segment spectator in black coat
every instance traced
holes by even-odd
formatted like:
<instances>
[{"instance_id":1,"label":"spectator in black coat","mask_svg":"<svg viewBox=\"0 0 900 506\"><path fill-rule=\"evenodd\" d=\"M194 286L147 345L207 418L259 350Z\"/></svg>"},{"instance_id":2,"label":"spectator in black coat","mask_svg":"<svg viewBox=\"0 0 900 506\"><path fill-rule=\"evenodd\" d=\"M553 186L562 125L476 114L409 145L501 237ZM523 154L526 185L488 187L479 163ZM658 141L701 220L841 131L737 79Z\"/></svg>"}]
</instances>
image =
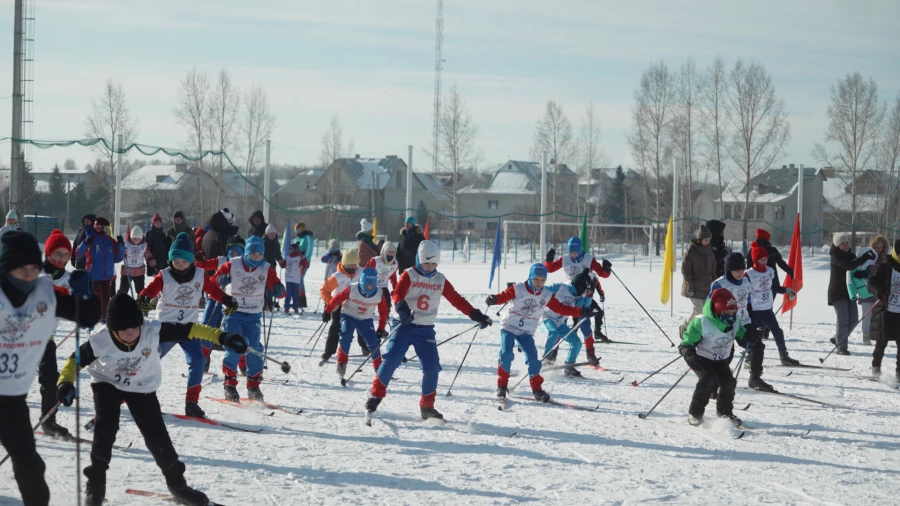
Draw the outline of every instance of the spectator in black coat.
<instances>
[{"instance_id":1,"label":"spectator in black coat","mask_svg":"<svg viewBox=\"0 0 900 506\"><path fill-rule=\"evenodd\" d=\"M860 266L868 260L875 260L878 256L871 250L858 257L851 251L849 234L835 233L833 237L833 245L829 252L831 257L830 274L827 296L828 305L833 306L837 319L835 337L830 341L837 346L837 355L851 355L847 348L850 329L857 323L858 317L857 304L850 299L847 283L847 272Z\"/></svg>"},{"instance_id":2,"label":"spectator in black coat","mask_svg":"<svg viewBox=\"0 0 900 506\"><path fill-rule=\"evenodd\" d=\"M778 250L771 244L769 232L763 229L757 229L756 234L756 240L757 244L765 249L768 255L768 266L774 268L777 281L779 278L777 270L774 265L776 265L788 275L793 277L793 269L786 263ZM748 269L752 268L752 261L748 259Z\"/></svg>"},{"instance_id":3,"label":"spectator in black coat","mask_svg":"<svg viewBox=\"0 0 900 506\"><path fill-rule=\"evenodd\" d=\"M213 259L227 255L227 246L228 240L239 232L239 227L233 225L234 216L227 207L209 217L208 221L209 229L203 237L201 244L203 255L208 259Z\"/></svg>"},{"instance_id":4,"label":"spectator in black coat","mask_svg":"<svg viewBox=\"0 0 900 506\"><path fill-rule=\"evenodd\" d=\"M425 238L422 232L422 228L416 223L416 219L411 216L406 219L403 230L402 228L400 232L400 238L398 242L397 253L396 257L398 262L398 266L399 272L414 266L418 247Z\"/></svg>"},{"instance_id":5,"label":"spectator in black coat","mask_svg":"<svg viewBox=\"0 0 900 506\"><path fill-rule=\"evenodd\" d=\"M76 253L78 247L86 238L87 229L93 229L93 225L96 218L96 214L87 214L82 219L82 223L83 227L78 231L75 237L70 260L71 264L77 269L84 270L86 263L86 258L78 259Z\"/></svg>"},{"instance_id":6,"label":"spectator in black coat","mask_svg":"<svg viewBox=\"0 0 900 506\"><path fill-rule=\"evenodd\" d=\"M192 250L195 248L195 236L193 230L188 223L183 212L181 210L174 213L173 219L174 223L173 227L168 230L167 235L171 244L175 239L179 233L183 232L187 234ZM166 263L161 264L166 266Z\"/></svg>"},{"instance_id":7,"label":"spectator in black coat","mask_svg":"<svg viewBox=\"0 0 900 506\"><path fill-rule=\"evenodd\" d=\"M167 235L164 230L162 217L158 214L154 214L151 221L151 227L145 235L149 250L155 261L156 268L148 268L148 277L154 276L168 264L168 255L172 241Z\"/></svg>"},{"instance_id":8,"label":"spectator in black coat","mask_svg":"<svg viewBox=\"0 0 900 506\"><path fill-rule=\"evenodd\" d=\"M707 229L712 235L710 246L716 261L716 273L717 277L722 277L725 273L725 258L731 251L726 246L724 236L725 223L717 220L709 220L706 224Z\"/></svg>"},{"instance_id":9,"label":"spectator in black coat","mask_svg":"<svg viewBox=\"0 0 900 506\"><path fill-rule=\"evenodd\" d=\"M248 237L254 235L263 238L265 235L268 224L266 223L265 218L261 210L255 210L248 220L251 226L248 233Z\"/></svg>"}]
</instances>

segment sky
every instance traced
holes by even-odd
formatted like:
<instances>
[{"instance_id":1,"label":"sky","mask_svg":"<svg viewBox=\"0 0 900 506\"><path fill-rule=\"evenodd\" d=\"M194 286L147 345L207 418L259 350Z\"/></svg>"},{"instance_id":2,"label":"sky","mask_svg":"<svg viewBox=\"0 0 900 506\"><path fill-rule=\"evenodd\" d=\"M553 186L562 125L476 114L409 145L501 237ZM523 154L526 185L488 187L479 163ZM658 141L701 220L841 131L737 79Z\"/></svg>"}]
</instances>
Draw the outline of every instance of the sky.
<instances>
[{"instance_id":1,"label":"sky","mask_svg":"<svg viewBox=\"0 0 900 506\"><path fill-rule=\"evenodd\" d=\"M366 158L396 154L407 160L407 146L414 145L414 169L430 171L431 163L423 150L431 148L436 1L416 0L243 0L150 0L139 2L115 0L32 0L36 7L34 111L33 139L51 140L85 138L84 122L108 78L123 85L133 117L139 119L139 143L177 148L187 146L187 130L172 114L178 99L179 80L195 67L213 77L224 67L241 89L259 82L267 91L277 124L271 140L273 163L313 164L319 161L322 134L337 113L347 140L353 139L355 152ZM529 157L536 124L548 100L558 101L577 132L587 105L593 101L599 113L606 165L634 166L626 138L632 124L631 112L641 73L654 61L662 60L674 69L690 57L703 69L719 54L731 65L738 59L761 62L772 76L778 95L785 101L793 134L784 163L818 165L810 153L815 143L823 140L831 85L853 70L877 81L883 98L893 100L900 92L900 3L895 0L711 2L564 0L444 0L444 90L456 85L480 131L477 142L485 167ZM0 138L11 133L13 0L0 0L0 100ZM35 166L48 167L73 157L80 166L96 157L88 148L33 149ZM0 142L0 165L9 166L9 141Z\"/></svg>"}]
</instances>

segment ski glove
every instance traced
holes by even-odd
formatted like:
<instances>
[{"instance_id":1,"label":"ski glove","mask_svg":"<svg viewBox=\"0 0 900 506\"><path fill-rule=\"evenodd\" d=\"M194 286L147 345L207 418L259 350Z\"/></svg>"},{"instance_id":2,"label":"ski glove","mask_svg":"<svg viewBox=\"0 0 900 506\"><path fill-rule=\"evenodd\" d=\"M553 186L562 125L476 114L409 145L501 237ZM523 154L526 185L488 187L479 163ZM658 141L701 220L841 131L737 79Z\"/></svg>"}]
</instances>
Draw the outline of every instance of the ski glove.
<instances>
[{"instance_id":1,"label":"ski glove","mask_svg":"<svg viewBox=\"0 0 900 506\"><path fill-rule=\"evenodd\" d=\"M486 306L492 306L497 304L497 299L496 295L490 295L485 299Z\"/></svg>"},{"instance_id":2,"label":"ski glove","mask_svg":"<svg viewBox=\"0 0 900 506\"><path fill-rule=\"evenodd\" d=\"M277 261L279 265L282 269L286 268L286 261L283 259Z\"/></svg>"},{"instance_id":3,"label":"ski glove","mask_svg":"<svg viewBox=\"0 0 900 506\"><path fill-rule=\"evenodd\" d=\"M220 286L227 286L231 281L231 276L226 274L223 274L218 277L217 282L218 282Z\"/></svg>"},{"instance_id":4,"label":"ski glove","mask_svg":"<svg viewBox=\"0 0 900 506\"><path fill-rule=\"evenodd\" d=\"M76 270L71 273L69 281L70 291L72 295L79 296L88 301L93 295L93 281L89 274L83 270Z\"/></svg>"},{"instance_id":5,"label":"ski glove","mask_svg":"<svg viewBox=\"0 0 900 506\"><path fill-rule=\"evenodd\" d=\"M481 329L485 328L492 325L492 320L487 316L483 314L480 310L476 308L470 312L469 317L471 320L481 324Z\"/></svg>"},{"instance_id":6,"label":"ski glove","mask_svg":"<svg viewBox=\"0 0 900 506\"><path fill-rule=\"evenodd\" d=\"M123 236L119 235L115 237L118 244L123 249L125 244Z\"/></svg>"},{"instance_id":7,"label":"ski glove","mask_svg":"<svg viewBox=\"0 0 900 506\"><path fill-rule=\"evenodd\" d=\"M550 263L554 262L556 251L555 253L555 248L551 248L547 253L545 258L545 262Z\"/></svg>"},{"instance_id":8,"label":"ski glove","mask_svg":"<svg viewBox=\"0 0 900 506\"><path fill-rule=\"evenodd\" d=\"M872 250L868 250L863 256L864 257L868 260L875 260L877 257L876 253Z\"/></svg>"},{"instance_id":9,"label":"ski glove","mask_svg":"<svg viewBox=\"0 0 900 506\"><path fill-rule=\"evenodd\" d=\"M282 297L285 293L285 286L280 282L276 282L271 291L273 297L278 298Z\"/></svg>"},{"instance_id":10,"label":"ski glove","mask_svg":"<svg viewBox=\"0 0 900 506\"><path fill-rule=\"evenodd\" d=\"M605 302L605 295L602 291L598 291L597 294L598 294L598 298L601 303Z\"/></svg>"},{"instance_id":11,"label":"ski glove","mask_svg":"<svg viewBox=\"0 0 900 506\"><path fill-rule=\"evenodd\" d=\"M610 272L611 272L612 263L607 260L608 259L603 259L602 262L602 267L605 271Z\"/></svg>"},{"instance_id":12,"label":"ski glove","mask_svg":"<svg viewBox=\"0 0 900 506\"><path fill-rule=\"evenodd\" d=\"M331 319L331 313L323 311L322 316L322 322L324 323L328 323Z\"/></svg>"},{"instance_id":13,"label":"ski glove","mask_svg":"<svg viewBox=\"0 0 900 506\"><path fill-rule=\"evenodd\" d=\"M507 288L511 288L511 287L515 286L516 283L514 282L507 282L506 284Z\"/></svg>"},{"instance_id":14,"label":"ski glove","mask_svg":"<svg viewBox=\"0 0 900 506\"><path fill-rule=\"evenodd\" d=\"M699 358L694 347L692 346L687 346L679 345L679 351L682 356L691 369L700 368L700 365L698 359Z\"/></svg>"},{"instance_id":15,"label":"ski glove","mask_svg":"<svg viewBox=\"0 0 900 506\"><path fill-rule=\"evenodd\" d=\"M144 296L139 296L138 300L138 304L140 309L145 316L152 310L151 301L150 297L146 295L142 295Z\"/></svg>"},{"instance_id":16,"label":"ski glove","mask_svg":"<svg viewBox=\"0 0 900 506\"><path fill-rule=\"evenodd\" d=\"M379 340L383 340L382 341L388 337L388 332L384 329L380 329L376 331L376 336Z\"/></svg>"},{"instance_id":17,"label":"ski glove","mask_svg":"<svg viewBox=\"0 0 900 506\"><path fill-rule=\"evenodd\" d=\"M599 314L599 311L592 306L591 306L581 308L581 316L585 319L589 319Z\"/></svg>"},{"instance_id":18,"label":"ski glove","mask_svg":"<svg viewBox=\"0 0 900 506\"><path fill-rule=\"evenodd\" d=\"M789 288L786 288L785 291L787 295L789 300L793 301L796 297L796 293L793 289Z\"/></svg>"},{"instance_id":19,"label":"ski glove","mask_svg":"<svg viewBox=\"0 0 900 506\"><path fill-rule=\"evenodd\" d=\"M248 341L244 336L234 333L226 334L222 337L222 345L227 348L239 354L243 354L247 352L248 346Z\"/></svg>"},{"instance_id":20,"label":"ski glove","mask_svg":"<svg viewBox=\"0 0 900 506\"><path fill-rule=\"evenodd\" d=\"M226 316L231 316L238 311L239 307L237 300L233 297L227 295L222 302L223 307L223 311Z\"/></svg>"},{"instance_id":21,"label":"ski glove","mask_svg":"<svg viewBox=\"0 0 900 506\"><path fill-rule=\"evenodd\" d=\"M63 382L58 385L57 390L57 400L67 407L71 406L74 400L75 394L75 387L73 383L69 382Z\"/></svg>"},{"instance_id":22,"label":"ski glove","mask_svg":"<svg viewBox=\"0 0 900 506\"><path fill-rule=\"evenodd\" d=\"M862 279L866 279L867 277L867 272L864 270L858 270L853 273L853 277L855 278Z\"/></svg>"},{"instance_id":23,"label":"ski glove","mask_svg":"<svg viewBox=\"0 0 900 506\"><path fill-rule=\"evenodd\" d=\"M402 325L412 324L413 320L413 315L406 301L402 300L395 305L395 310L398 314L398 318Z\"/></svg>"}]
</instances>

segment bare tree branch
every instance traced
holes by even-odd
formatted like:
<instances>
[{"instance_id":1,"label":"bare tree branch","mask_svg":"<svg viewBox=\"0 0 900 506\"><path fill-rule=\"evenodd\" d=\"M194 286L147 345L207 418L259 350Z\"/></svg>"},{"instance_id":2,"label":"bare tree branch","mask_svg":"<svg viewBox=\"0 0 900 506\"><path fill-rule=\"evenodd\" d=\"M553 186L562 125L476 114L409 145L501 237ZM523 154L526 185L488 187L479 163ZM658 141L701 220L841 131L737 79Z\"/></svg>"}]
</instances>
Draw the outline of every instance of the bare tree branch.
<instances>
[{"instance_id":1,"label":"bare tree branch","mask_svg":"<svg viewBox=\"0 0 900 506\"><path fill-rule=\"evenodd\" d=\"M245 178L252 179L255 167L262 155L262 144L271 137L275 123L275 118L271 113L266 91L260 84L254 84L245 93L240 121L240 134L244 149ZM241 205L241 214L244 215L250 186L245 179L244 185L244 193Z\"/></svg>"},{"instance_id":2,"label":"bare tree branch","mask_svg":"<svg viewBox=\"0 0 900 506\"><path fill-rule=\"evenodd\" d=\"M209 81L205 72L198 72L195 66L186 77L180 80L180 92L179 105L172 110L179 123L187 127L189 134L189 142L193 150L195 147L197 156L202 156L207 145L207 122L209 118L208 107ZM198 161L199 174L198 183L199 212L201 216L205 216L203 184L203 158Z\"/></svg>"},{"instance_id":3,"label":"bare tree branch","mask_svg":"<svg viewBox=\"0 0 900 506\"><path fill-rule=\"evenodd\" d=\"M560 165L573 162L575 155L575 146L573 142L571 124L559 104L552 100L547 101L544 115L537 121L534 142L531 151L533 161L541 161L543 151L548 152L550 167L548 181L548 191L552 196L551 209L557 210L557 179Z\"/></svg>"},{"instance_id":4,"label":"bare tree branch","mask_svg":"<svg viewBox=\"0 0 900 506\"><path fill-rule=\"evenodd\" d=\"M240 94L232 82L230 76L226 70L222 69L218 75L215 85L210 96L208 109L209 117L206 123L211 148L215 151L228 152L237 147L238 135L238 117L240 109ZM215 203L215 209L219 209L219 205L221 198L222 182L222 172L224 164L224 156L219 154L216 166L216 180L220 182L217 188Z\"/></svg>"},{"instance_id":5,"label":"bare tree branch","mask_svg":"<svg viewBox=\"0 0 900 506\"><path fill-rule=\"evenodd\" d=\"M458 88L454 85L449 91L449 96L442 99L442 108L440 118L440 134L439 151L446 163L446 168L454 175L451 187L454 213L457 217L461 214L459 206L458 189L463 171L474 167L481 161L481 154L476 145L478 134L478 127L474 123L465 101L458 92ZM454 217L454 229L459 230L459 219Z\"/></svg>"}]
</instances>

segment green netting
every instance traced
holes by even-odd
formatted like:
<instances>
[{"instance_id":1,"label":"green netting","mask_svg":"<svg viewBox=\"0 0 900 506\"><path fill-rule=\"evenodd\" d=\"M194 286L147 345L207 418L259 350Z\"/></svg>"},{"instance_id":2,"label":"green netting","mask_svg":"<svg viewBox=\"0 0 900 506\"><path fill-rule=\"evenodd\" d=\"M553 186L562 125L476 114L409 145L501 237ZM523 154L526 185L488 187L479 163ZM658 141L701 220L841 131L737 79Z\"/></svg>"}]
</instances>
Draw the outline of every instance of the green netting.
<instances>
[{"instance_id":1,"label":"green netting","mask_svg":"<svg viewBox=\"0 0 900 506\"><path fill-rule=\"evenodd\" d=\"M24 144L29 144L40 149L47 149L55 147L68 147L76 144L86 147L102 144L104 148L115 153L126 154L133 149L146 156L152 156L161 152L172 157L179 157L189 161L199 161L209 156L223 156L231 168L249 185L253 187L270 206L284 213L295 215L313 215L328 211L350 216L369 216L373 212L369 210L349 210L328 206L300 211L282 207L273 202L266 196L261 188L245 176L226 152L209 150L204 151L199 155L193 155L177 149L133 143L119 149L103 138L95 138L75 140L49 141L4 137L0 141L8 140ZM429 211L429 214L448 219L465 219L469 218L492 219L512 217L537 218L544 216L582 219L583 215L552 211L543 214L536 213L513 212L497 215L478 215L474 214L458 215ZM663 224L668 223L668 218L658 220L654 217L636 216L629 217L611 216L602 213L586 214L587 218L599 217L614 223ZM792 229L785 229L765 220L728 219L729 221L752 224L756 227L764 225L768 229L791 234ZM838 227L852 227L850 223L838 219L818 229L804 231L803 235L820 234ZM856 224L855 229L860 232L885 230L896 233L900 230L888 227L879 227L867 224ZM388 211L408 213L415 213L416 209L386 207L375 208L375 212ZM681 217L675 221L703 222L713 219L721 219L716 217Z\"/></svg>"}]
</instances>

